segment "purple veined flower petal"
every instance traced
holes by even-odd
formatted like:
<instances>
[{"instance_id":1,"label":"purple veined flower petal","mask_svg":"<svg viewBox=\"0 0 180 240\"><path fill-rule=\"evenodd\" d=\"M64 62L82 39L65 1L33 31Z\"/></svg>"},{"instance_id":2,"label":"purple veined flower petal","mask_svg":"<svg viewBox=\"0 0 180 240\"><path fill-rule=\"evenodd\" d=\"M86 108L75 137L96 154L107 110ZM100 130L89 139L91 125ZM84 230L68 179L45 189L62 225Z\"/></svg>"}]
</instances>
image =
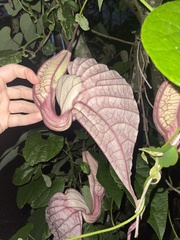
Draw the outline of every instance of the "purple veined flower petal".
<instances>
[{"instance_id":1,"label":"purple veined flower petal","mask_svg":"<svg viewBox=\"0 0 180 240\"><path fill-rule=\"evenodd\" d=\"M159 133L161 134L165 141L168 141L173 135L177 129L180 125L180 90L178 87L167 81L164 81L159 88L155 98L153 113L153 117L154 123ZM179 141L175 144L179 145Z\"/></svg>"},{"instance_id":2,"label":"purple veined flower petal","mask_svg":"<svg viewBox=\"0 0 180 240\"><path fill-rule=\"evenodd\" d=\"M61 193L56 193L51 199L48 206L46 210L46 220L48 223L49 228L51 232L54 236L53 240L59 240L59 239L63 240L69 238L73 236L81 235L82 231L82 212L77 209L68 206L70 200L70 198L68 202L67 195L68 193L65 194ZM75 201L78 202L77 198ZM74 189L69 189L72 190Z\"/></svg>"},{"instance_id":3,"label":"purple veined flower petal","mask_svg":"<svg viewBox=\"0 0 180 240\"><path fill-rule=\"evenodd\" d=\"M96 160L92 157L88 151L84 151L83 154L83 161L89 164L91 171L88 177L90 187L91 199L91 208L90 210L83 197L77 190L71 189L66 190L65 194L61 193L57 193L52 197L46 210L46 220L48 223L49 228L54 236L54 240L60 239L64 239L72 237L81 235L82 231L82 215L86 222L92 223L96 221L99 217L101 213L101 209L102 199L105 193L104 189L99 183L96 178L96 176L98 165Z\"/></svg>"},{"instance_id":4,"label":"purple veined flower petal","mask_svg":"<svg viewBox=\"0 0 180 240\"><path fill-rule=\"evenodd\" d=\"M68 65L68 70L70 75L73 73L81 78L82 84L82 89L78 96L74 102L74 106L72 110L73 115L89 133L94 139L102 150L111 164L117 174L136 202L136 197L132 188L130 179L132 164L132 155L138 131L139 118L139 114L136 102L135 102L132 90L129 84L115 71L109 70L106 65L97 63L94 59L82 59L76 58L73 62Z\"/></svg>"},{"instance_id":5,"label":"purple veined flower petal","mask_svg":"<svg viewBox=\"0 0 180 240\"><path fill-rule=\"evenodd\" d=\"M102 186L98 181L96 177L98 167L98 163L92 156L88 151L83 151L82 155L83 157L83 161L87 163L89 166L91 170L91 174L88 175L88 178L90 186L91 200L91 209L90 213L83 213L83 216L86 222L91 223L95 222L99 217L101 213L101 206L103 198L105 193L105 189Z\"/></svg>"},{"instance_id":6,"label":"purple veined flower petal","mask_svg":"<svg viewBox=\"0 0 180 240\"><path fill-rule=\"evenodd\" d=\"M54 72L47 69L48 62L42 67L42 74L39 74L41 81L40 86L46 86L46 79L47 73L49 74L48 79L53 75L52 80L50 83L56 91L56 98L61 110L61 115L56 117L53 108L52 99L54 99L51 91L44 93L47 89L42 87L39 89L43 92L38 92L39 88L34 93L36 101L37 95L39 102L35 101L41 110L45 124L50 128L57 131L62 131L68 128L71 124L72 120L78 120L94 139L104 153L120 179L132 196L136 203L136 197L131 184L131 179L132 157L138 132L139 118L139 114L136 102L134 99L132 88L116 71L109 70L107 66L103 64L98 64L95 59L77 58L72 62L68 63L69 55L70 54L62 52L65 60L65 65L63 59L62 65L68 67L68 74L61 74L57 83L59 69L61 69L61 63L58 68L54 68ZM54 59L50 60L51 66Z\"/></svg>"},{"instance_id":7,"label":"purple veined flower petal","mask_svg":"<svg viewBox=\"0 0 180 240\"><path fill-rule=\"evenodd\" d=\"M70 60L71 56L70 52L66 50L63 50L58 54L47 60L40 68L37 74L40 80L40 83L34 86L33 91L34 101L41 111L44 123L50 128L53 130L63 131L69 128L72 122L72 115L69 114L69 112L60 117L56 115L55 106L55 92L57 83L59 79L67 70L68 64Z\"/></svg>"}]
</instances>

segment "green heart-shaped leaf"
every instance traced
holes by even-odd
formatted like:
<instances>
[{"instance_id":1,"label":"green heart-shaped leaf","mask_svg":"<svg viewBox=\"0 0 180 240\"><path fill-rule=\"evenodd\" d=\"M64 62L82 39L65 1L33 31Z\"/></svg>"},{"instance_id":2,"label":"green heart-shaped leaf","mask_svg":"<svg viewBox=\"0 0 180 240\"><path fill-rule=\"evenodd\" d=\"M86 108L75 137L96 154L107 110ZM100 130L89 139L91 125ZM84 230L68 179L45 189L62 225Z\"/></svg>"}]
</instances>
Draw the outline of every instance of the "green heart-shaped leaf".
<instances>
[{"instance_id":1,"label":"green heart-shaped leaf","mask_svg":"<svg viewBox=\"0 0 180 240\"><path fill-rule=\"evenodd\" d=\"M33 166L38 163L42 162L46 162L48 161L58 154L61 150L63 146L64 142L64 138L61 136L59 136L52 134L47 138L49 139L42 139L41 134L37 132L28 136L25 147L23 149L23 155L25 159L25 161L29 163L32 167Z\"/></svg>"}]
</instances>

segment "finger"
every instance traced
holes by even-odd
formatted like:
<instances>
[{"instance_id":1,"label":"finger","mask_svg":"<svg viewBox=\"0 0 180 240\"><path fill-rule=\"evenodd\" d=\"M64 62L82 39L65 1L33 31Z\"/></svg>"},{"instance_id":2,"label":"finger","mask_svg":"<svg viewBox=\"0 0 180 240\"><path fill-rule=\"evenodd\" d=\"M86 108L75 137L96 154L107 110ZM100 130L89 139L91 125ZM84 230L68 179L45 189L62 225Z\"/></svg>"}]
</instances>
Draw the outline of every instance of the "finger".
<instances>
[{"instance_id":1,"label":"finger","mask_svg":"<svg viewBox=\"0 0 180 240\"><path fill-rule=\"evenodd\" d=\"M1 112L0 123L0 134L5 131L8 127L8 120L9 114L6 112Z\"/></svg>"},{"instance_id":2,"label":"finger","mask_svg":"<svg viewBox=\"0 0 180 240\"><path fill-rule=\"evenodd\" d=\"M31 113L40 112L40 111L36 105L34 103L21 100L16 100L18 101L10 101L9 110L10 113Z\"/></svg>"},{"instance_id":3,"label":"finger","mask_svg":"<svg viewBox=\"0 0 180 240\"><path fill-rule=\"evenodd\" d=\"M41 113L39 112L35 112L37 113L32 113L24 115L22 114L11 114L9 117L9 122L8 126L10 127L23 126L33 124L41 121L42 119Z\"/></svg>"},{"instance_id":4,"label":"finger","mask_svg":"<svg viewBox=\"0 0 180 240\"><path fill-rule=\"evenodd\" d=\"M22 98L24 99L33 100L33 97L32 88L27 87L23 86L12 86L7 88L7 92L9 97L9 99L18 99Z\"/></svg>"},{"instance_id":5,"label":"finger","mask_svg":"<svg viewBox=\"0 0 180 240\"><path fill-rule=\"evenodd\" d=\"M39 80L35 73L29 68L21 65L15 64L7 64L7 65L0 67L0 80L1 80L7 83L8 82L10 82L16 78L21 78L26 79L33 84L37 84L39 81Z\"/></svg>"}]
</instances>

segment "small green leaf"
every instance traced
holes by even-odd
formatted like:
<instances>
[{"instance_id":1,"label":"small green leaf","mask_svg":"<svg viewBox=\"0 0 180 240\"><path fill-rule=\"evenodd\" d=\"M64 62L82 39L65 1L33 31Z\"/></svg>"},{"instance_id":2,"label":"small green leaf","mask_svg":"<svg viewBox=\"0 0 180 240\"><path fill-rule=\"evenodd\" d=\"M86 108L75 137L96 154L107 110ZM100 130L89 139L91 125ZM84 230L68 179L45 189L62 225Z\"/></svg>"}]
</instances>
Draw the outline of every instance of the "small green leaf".
<instances>
[{"instance_id":1,"label":"small green leaf","mask_svg":"<svg viewBox=\"0 0 180 240\"><path fill-rule=\"evenodd\" d=\"M89 23L87 19L86 19L84 15L80 14L76 14L75 16L75 20L80 26L84 31L88 31L90 28L89 27Z\"/></svg>"},{"instance_id":2,"label":"small green leaf","mask_svg":"<svg viewBox=\"0 0 180 240\"><path fill-rule=\"evenodd\" d=\"M52 55L55 51L56 50L55 46L50 39L49 39L45 45L43 46L42 51L46 56L48 56Z\"/></svg>"},{"instance_id":3,"label":"small green leaf","mask_svg":"<svg viewBox=\"0 0 180 240\"><path fill-rule=\"evenodd\" d=\"M161 148L158 148L151 146L148 148L142 148L138 149L149 154L150 156L155 157L159 157L163 156L163 150L162 152Z\"/></svg>"},{"instance_id":4,"label":"small green leaf","mask_svg":"<svg viewBox=\"0 0 180 240\"><path fill-rule=\"evenodd\" d=\"M42 139L41 134L37 132L34 133L28 136L25 146L23 149L23 155L25 159L25 161L29 163L32 167L33 166L38 163L42 162L46 162L48 161L57 155L61 150L64 144L64 139L62 136L58 136L54 134L52 134L46 139Z\"/></svg>"},{"instance_id":5,"label":"small green leaf","mask_svg":"<svg viewBox=\"0 0 180 240\"><path fill-rule=\"evenodd\" d=\"M81 162L80 167L83 173L87 174L87 176L90 172L90 168L88 164L84 162Z\"/></svg>"},{"instance_id":6,"label":"small green leaf","mask_svg":"<svg viewBox=\"0 0 180 240\"><path fill-rule=\"evenodd\" d=\"M161 147L156 148L152 146L148 147L150 148L142 148L138 149L140 150L147 153L156 161L158 161L158 164L162 167L167 167L165 168L172 166L176 164L178 159L178 152L176 147L175 146L171 146Z\"/></svg>"},{"instance_id":7,"label":"small green leaf","mask_svg":"<svg viewBox=\"0 0 180 240\"><path fill-rule=\"evenodd\" d=\"M13 177L13 181L11 182L17 186L23 185L24 184L30 181L30 180L35 173L40 170L40 166L39 165L34 167L32 167L27 163L26 162L18 168L16 170Z\"/></svg>"},{"instance_id":8,"label":"small green leaf","mask_svg":"<svg viewBox=\"0 0 180 240\"><path fill-rule=\"evenodd\" d=\"M13 17L17 15L18 13L22 8L22 6L18 0L13 0L13 4L14 8L11 7L9 3L4 4L6 10L8 14L9 15Z\"/></svg>"},{"instance_id":9,"label":"small green leaf","mask_svg":"<svg viewBox=\"0 0 180 240\"><path fill-rule=\"evenodd\" d=\"M0 47L0 51L12 49L13 50L17 50L20 46L22 42L23 37L22 33L17 33L14 37L13 39L11 36L11 31L10 27L6 26L7 27L3 27L0 31L0 43L1 41Z\"/></svg>"},{"instance_id":10,"label":"small green leaf","mask_svg":"<svg viewBox=\"0 0 180 240\"><path fill-rule=\"evenodd\" d=\"M98 0L98 6L100 12L102 7L103 1L103 0Z\"/></svg>"},{"instance_id":11,"label":"small green leaf","mask_svg":"<svg viewBox=\"0 0 180 240\"><path fill-rule=\"evenodd\" d=\"M31 8L39 13L41 13L42 9L42 2L38 0L34 1L34 4L31 4Z\"/></svg>"},{"instance_id":12,"label":"small green leaf","mask_svg":"<svg viewBox=\"0 0 180 240\"><path fill-rule=\"evenodd\" d=\"M172 82L179 86L180 86L180 70L179 66L180 58L180 42L179 38L180 34L180 16L179 12L180 6L180 1L173 1L165 3L158 7L149 14L146 18L142 26L141 35L142 42L145 49L154 63L157 68Z\"/></svg>"},{"instance_id":13,"label":"small green leaf","mask_svg":"<svg viewBox=\"0 0 180 240\"><path fill-rule=\"evenodd\" d=\"M176 147L174 146L165 146L167 147L163 147L162 146L161 151L163 151L163 156L158 158L158 162L161 167L163 167L167 168L176 164L178 160L178 152Z\"/></svg>"},{"instance_id":14,"label":"small green leaf","mask_svg":"<svg viewBox=\"0 0 180 240\"><path fill-rule=\"evenodd\" d=\"M27 223L27 224L18 230L10 239L11 240L16 240L21 239L25 240L28 239L29 235L32 230L34 226L34 224L32 223Z\"/></svg>"},{"instance_id":15,"label":"small green leaf","mask_svg":"<svg viewBox=\"0 0 180 240\"><path fill-rule=\"evenodd\" d=\"M48 175L42 174L43 180L44 178L45 183L48 188L51 187L52 183L51 179Z\"/></svg>"}]
</instances>

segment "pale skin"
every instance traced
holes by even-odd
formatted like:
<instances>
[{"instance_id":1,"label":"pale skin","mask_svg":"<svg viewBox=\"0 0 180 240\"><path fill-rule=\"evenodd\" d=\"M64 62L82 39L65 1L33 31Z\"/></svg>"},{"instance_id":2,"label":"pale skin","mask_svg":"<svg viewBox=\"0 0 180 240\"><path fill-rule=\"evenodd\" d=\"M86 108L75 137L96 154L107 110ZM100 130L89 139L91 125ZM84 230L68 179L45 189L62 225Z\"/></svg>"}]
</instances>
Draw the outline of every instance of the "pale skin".
<instances>
[{"instance_id":1,"label":"pale skin","mask_svg":"<svg viewBox=\"0 0 180 240\"><path fill-rule=\"evenodd\" d=\"M1 133L10 127L23 126L33 124L38 122L42 120L41 114L39 110L33 102L25 101L28 100L33 100L32 88L20 85L7 87L7 84L17 78L27 79L31 84L38 84L39 80L34 72L30 69L21 65L15 64L8 64L0 68L0 133Z\"/></svg>"}]
</instances>

